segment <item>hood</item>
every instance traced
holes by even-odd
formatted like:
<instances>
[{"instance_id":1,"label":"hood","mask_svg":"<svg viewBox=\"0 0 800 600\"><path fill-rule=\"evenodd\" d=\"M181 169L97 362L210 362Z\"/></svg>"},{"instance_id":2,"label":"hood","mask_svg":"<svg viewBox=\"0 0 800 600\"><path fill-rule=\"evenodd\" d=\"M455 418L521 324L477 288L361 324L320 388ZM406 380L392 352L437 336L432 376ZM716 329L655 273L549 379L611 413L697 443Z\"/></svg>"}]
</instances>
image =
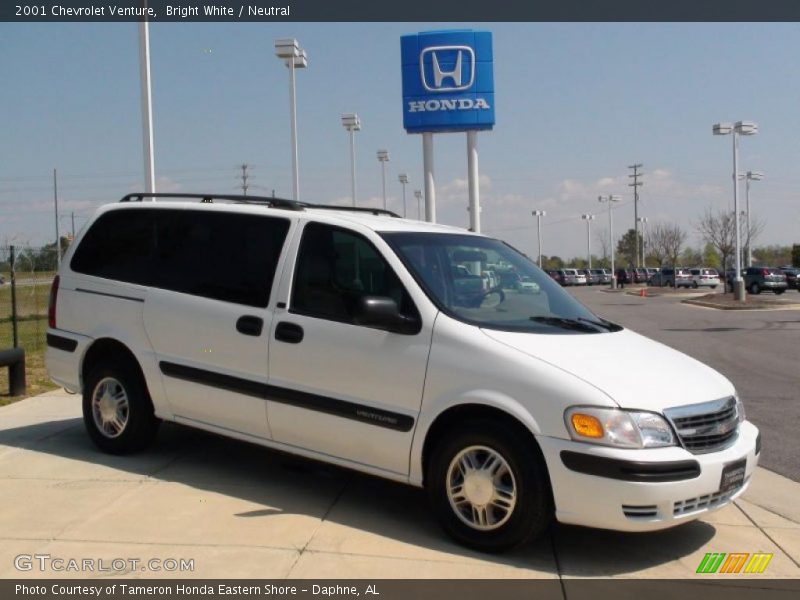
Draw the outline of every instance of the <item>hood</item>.
<instances>
[{"instance_id":1,"label":"hood","mask_svg":"<svg viewBox=\"0 0 800 600\"><path fill-rule=\"evenodd\" d=\"M666 408L715 400L734 394L734 387L727 379L715 370L683 353L628 330L596 334L569 334L557 335L501 331L482 329L487 336L534 358L548 363L575 376L602 391L622 408L650 410L659 412Z\"/></svg>"}]
</instances>

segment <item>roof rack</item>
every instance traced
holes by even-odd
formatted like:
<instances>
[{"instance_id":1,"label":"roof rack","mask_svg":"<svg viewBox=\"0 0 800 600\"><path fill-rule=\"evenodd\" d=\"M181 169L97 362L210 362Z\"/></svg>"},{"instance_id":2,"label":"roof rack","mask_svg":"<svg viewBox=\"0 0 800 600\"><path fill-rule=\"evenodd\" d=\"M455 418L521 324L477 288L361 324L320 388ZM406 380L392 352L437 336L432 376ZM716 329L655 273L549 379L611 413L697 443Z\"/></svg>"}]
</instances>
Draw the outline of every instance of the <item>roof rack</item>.
<instances>
[{"instance_id":1,"label":"roof rack","mask_svg":"<svg viewBox=\"0 0 800 600\"><path fill-rule=\"evenodd\" d=\"M388 210L379 208L344 206L313 204L280 198L261 196L251 196L213 193L207 194L181 193L136 192L125 195L119 202L141 202L148 198L155 200L157 198L190 199L198 199L203 203L212 203L217 200L246 204L262 205L270 207L297 211L301 211L307 208L366 213L376 215L384 215L399 218L398 214Z\"/></svg>"}]
</instances>

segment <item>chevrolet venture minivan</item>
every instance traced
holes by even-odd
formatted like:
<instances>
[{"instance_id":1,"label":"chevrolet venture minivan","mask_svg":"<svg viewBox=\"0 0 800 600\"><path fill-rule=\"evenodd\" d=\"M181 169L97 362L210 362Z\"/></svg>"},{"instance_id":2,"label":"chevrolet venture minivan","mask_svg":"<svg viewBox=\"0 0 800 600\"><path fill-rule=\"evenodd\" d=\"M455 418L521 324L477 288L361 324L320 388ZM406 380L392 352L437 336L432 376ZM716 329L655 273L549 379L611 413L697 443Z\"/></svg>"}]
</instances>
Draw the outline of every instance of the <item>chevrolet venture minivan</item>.
<instances>
[{"instance_id":1,"label":"chevrolet venture minivan","mask_svg":"<svg viewBox=\"0 0 800 600\"><path fill-rule=\"evenodd\" d=\"M745 491L759 458L760 438L730 381L702 363L593 314L518 251L503 242L460 229L403 219L388 211L312 205L253 197L135 194L99 209L68 250L51 288L46 366L54 382L82 395L84 421L90 437L102 451L121 454L142 449L153 440L161 420L175 422L425 488L444 529L463 545L498 552L536 537L554 518L564 523L628 531L656 530L684 523L725 505ZM651 386L617 376L620 363L628 373L649 373L654 365L692 381L691 387ZM535 295L513 286L480 284L488 265L537 284Z\"/></svg>"}]
</instances>

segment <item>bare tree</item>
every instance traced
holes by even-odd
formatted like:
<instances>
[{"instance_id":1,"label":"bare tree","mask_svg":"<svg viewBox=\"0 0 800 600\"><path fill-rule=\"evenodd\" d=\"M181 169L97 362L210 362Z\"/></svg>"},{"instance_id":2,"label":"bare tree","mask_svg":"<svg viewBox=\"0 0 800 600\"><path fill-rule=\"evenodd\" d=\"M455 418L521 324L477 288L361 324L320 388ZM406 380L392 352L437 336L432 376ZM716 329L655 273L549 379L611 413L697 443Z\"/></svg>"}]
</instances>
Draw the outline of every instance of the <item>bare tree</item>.
<instances>
[{"instance_id":1,"label":"bare tree","mask_svg":"<svg viewBox=\"0 0 800 600\"><path fill-rule=\"evenodd\" d=\"M720 256L723 270L730 266L731 258L735 256L736 238L736 224L733 212L724 210L714 211L708 207L697 225L697 229L705 241L713 246ZM760 219L751 216L751 221L749 231L746 226L746 221L743 217L740 222L742 242L742 249L746 248L762 232L764 225Z\"/></svg>"},{"instance_id":2,"label":"bare tree","mask_svg":"<svg viewBox=\"0 0 800 600\"><path fill-rule=\"evenodd\" d=\"M648 229L647 244L651 256L658 262L659 266L663 266L668 263L674 265L677 263L680 254L687 237L686 233L678 224L669 224L657 223Z\"/></svg>"},{"instance_id":3,"label":"bare tree","mask_svg":"<svg viewBox=\"0 0 800 600\"><path fill-rule=\"evenodd\" d=\"M600 247L602 254L603 259L607 259L609 255L610 241L609 243L608 231L598 228L595 232L595 237Z\"/></svg>"}]
</instances>

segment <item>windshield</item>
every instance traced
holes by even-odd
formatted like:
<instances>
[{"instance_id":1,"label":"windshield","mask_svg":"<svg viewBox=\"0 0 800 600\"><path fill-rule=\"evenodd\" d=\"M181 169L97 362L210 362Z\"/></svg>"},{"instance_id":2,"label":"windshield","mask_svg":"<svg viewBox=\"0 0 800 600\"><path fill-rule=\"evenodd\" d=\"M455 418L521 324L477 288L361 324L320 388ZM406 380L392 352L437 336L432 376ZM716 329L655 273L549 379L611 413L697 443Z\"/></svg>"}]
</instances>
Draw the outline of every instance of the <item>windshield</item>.
<instances>
[{"instance_id":1,"label":"windshield","mask_svg":"<svg viewBox=\"0 0 800 600\"><path fill-rule=\"evenodd\" d=\"M451 316L478 326L501 330L543 333L597 333L620 330L621 328L596 316L576 300L526 257L501 241L472 235L429 233L406 233L392 232L381 234L394 250L437 306ZM534 282L536 287L519 285L518 282ZM490 268L497 276L486 276Z\"/></svg>"}]
</instances>

